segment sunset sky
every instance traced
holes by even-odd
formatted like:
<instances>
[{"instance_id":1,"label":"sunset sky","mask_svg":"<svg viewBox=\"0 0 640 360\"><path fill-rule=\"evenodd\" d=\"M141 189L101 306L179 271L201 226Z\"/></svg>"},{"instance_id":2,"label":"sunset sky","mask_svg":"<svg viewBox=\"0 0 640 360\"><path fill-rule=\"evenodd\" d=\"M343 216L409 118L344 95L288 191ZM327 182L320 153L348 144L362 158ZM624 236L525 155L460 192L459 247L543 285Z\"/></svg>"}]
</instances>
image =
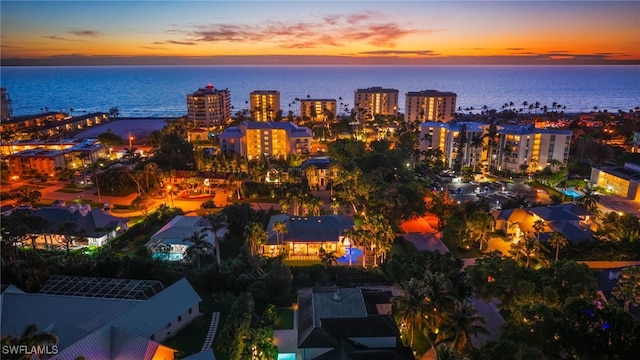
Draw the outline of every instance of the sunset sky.
<instances>
[{"instance_id":1,"label":"sunset sky","mask_svg":"<svg viewBox=\"0 0 640 360\"><path fill-rule=\"evenodd\" d=\"M2 1L0 5L1 21L1 56L3 65L28 64L218 64L295 63L360 64L364 63L431 64L610 63L640 64L640 1L634 1L405 1L147 1Z\"/></svg>"}]
</instances>

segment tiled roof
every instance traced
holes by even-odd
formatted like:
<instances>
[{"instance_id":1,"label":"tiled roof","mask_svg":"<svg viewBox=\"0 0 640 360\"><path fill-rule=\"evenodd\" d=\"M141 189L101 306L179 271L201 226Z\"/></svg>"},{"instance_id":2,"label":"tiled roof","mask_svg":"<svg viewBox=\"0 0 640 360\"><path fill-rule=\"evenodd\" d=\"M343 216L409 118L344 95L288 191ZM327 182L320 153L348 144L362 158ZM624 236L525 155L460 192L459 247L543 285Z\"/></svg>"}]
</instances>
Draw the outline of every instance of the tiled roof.
<instances>
[{"instance_id":1,"label":"tiled roof","mask_svg":"<svg viewBox=\"0 0 640 360\"><path fill-rule=\"evenodd\" d=\"M92 209L88 206L81 209L76 205L70 206L55 206L39 208L34 211L33 215L41 216L49 221L50 225L46 232L49 233L56 233L59 226L67 222L71 222L76 224L80 230L84 232L82 236L94 236L98 235L102 236L108 232L106 228L114 229L120 224L126 224L129 219L112 216L99 209ZM103 230L96 231L101 227Z\"/></svg>"},{"instance_id":2,"label":"tiled roof","mask_svg":"<svg viewBox=\"0 0 640 360\"><path fill-rule=\"evenodd\" d=\"M287 226L287 232L284 236L284 241L297 242L337 242L345 229L353 227L353 219L347 216L341 215L307 216L295 216L284 214L280 214L271 217L267 228L269 236L268 242L271 244L276 244L276 233L272 230L275 222L286 222Z\"/></svg>"}]
</instances>

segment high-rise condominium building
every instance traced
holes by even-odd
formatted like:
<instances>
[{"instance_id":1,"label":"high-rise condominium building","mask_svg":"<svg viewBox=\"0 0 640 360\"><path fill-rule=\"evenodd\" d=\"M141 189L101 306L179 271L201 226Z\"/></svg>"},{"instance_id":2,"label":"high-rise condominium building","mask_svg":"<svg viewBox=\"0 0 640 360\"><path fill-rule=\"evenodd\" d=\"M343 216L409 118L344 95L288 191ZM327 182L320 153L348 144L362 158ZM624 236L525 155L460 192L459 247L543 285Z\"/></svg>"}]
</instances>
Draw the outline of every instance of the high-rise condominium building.
<instances>
[{"instance_id":1,"label":"high-rise condominium building","mask_svg":"<svg viewBox=\"0 0 640 360\"><path fill-rule=\"evenodd\" d=\"M489 146L488 132L490 125L484 123L468 122L451 122L447 123L431 122L421 123L420 138L420 150L439 149L443 151L446 166L452 167L456 160L460 158L462 166L487 165L496 170L511 173L530 173L542 169L548 165L553 165L556 159L562 165L567 166L572 132L568 130L552 129L538 129L532 126L498 126L495 145Z\"/></svg>"},{"instance_id":2,"label":"high-rise condominium building","mask_svg":"<svg viewBox=\"0 0 640 360\"><path fill-rule=\"evenodd\" d=\"M219 137L220 143L220 148L222 153L232 153L252 159L264 156L283 157L293 154L305 154L310 152L313 135L309 128L299 126L290 122L260 122L246 121L237 126L228 127Z\"/></svg>"},{"instance_id":3,"label":"high-rise condominium building","mask_svg":"<svg viewBox=\"0 0 640 360\"><path fill-rule=\"evenodd\" d=\"M489 165L497 170L514 173L525 172L532 172L542 169L548 165L552 165L556 161L567 167L572 134L571 130L549 129L538 129L532 126L506 126L498 127L498 144L492 147L489 157Z\"/></svg>"},{"instance_id":4,"label":"high-rise condominium building","mask_svg":"<svg viewBox=\"0 0 640 360\"><path fill-rule=\"evenodd\" d=\"M331 119L332 117L335 118L337 107L337 101L334 99L312 99L309 98L305 99L300 99L300 114L301 118L305 119L307 118L314 121L322 121Z\"/></svg>"},{"instance_id":5,"label":"high-rise condominium building","mask_svg":"<svg viewBox=\"0 0 640 360\"><path fill-rule=\"evenodd\" d=\"M1 121L5 121L10 120L13 116L12 114L11 101L7 92L5 88L0 88L0 119Z\"/></svg>"},{"instance_id":6,"label":"high-rise condominium building","mask_svg":"<svg viewBox=\"0 0 640 360\"><path fill-rule=\"evenodd\" d=\"M230 91L227 89L221 90L215 89L213 85L209 84L203 89L202 87L192 94L187 94L187 100L188 120L195 123L196 127L211 127L226 124L231 118Z\"/></svg>"},{"instance_id":7,"label":"high-rise condominium building","mask_svg":"<svg viewBox=\"0 0 640 360\"><path fill-rule=\"evenodd\" d=\"M413 122L417 121L422 122L447 122L455 118L455 114L457 94L450 92L442 92L435 90L424 90L417 92L407 92L405 95L405 120Z\"/></svg>"},{"instance_id":8,"label":"high-rise condominium building","mask_svg":"<svg viewBox=\"0 0 640 360\"><path fill-rule=\"evenodd\" d=\"M280 110L280 95L279 91L271 90L258 90L250 93L250 110L255 121L266 122L274 121Z\"/></svg>"},{"instance_id":9,"label":"high-rise condominium building","mask_svg":"<svg viewBox=\"0 0 640 360\"><path fill-rule=\"evenodd\" d=\"M483 159L486 158L486 151L483 150L483 137L485 130L490 126L486 124L473 122L452 122L448 123L434 122L425 122L421 124L419 142L421 151L439 149L443 152L445 164L449 167L453 167L456 161L459 160L461 165L474 167L482 164Z\"/></svg>"},{"instance_id":10,"label":"high-rise condominium building","mask_svg":"<svg viewBox=\"0 0 640 360\"><path fill-rule=\"evenodd\" d=\"M356 89L354 93L354 106L358 120L368 120L372 119L377 115L385 115L398 116L398 99L399 91L396 89L385 89L381 87L372 87L365 89Z\"/></svg>"}]
</instances>

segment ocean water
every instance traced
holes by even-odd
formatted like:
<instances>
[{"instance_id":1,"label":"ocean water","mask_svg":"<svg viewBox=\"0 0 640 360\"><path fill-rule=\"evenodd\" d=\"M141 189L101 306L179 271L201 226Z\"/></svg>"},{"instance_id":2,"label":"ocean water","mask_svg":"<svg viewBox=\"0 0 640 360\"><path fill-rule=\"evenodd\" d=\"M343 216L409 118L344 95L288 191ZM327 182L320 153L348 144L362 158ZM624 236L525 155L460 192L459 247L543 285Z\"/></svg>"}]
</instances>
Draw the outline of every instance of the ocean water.
<instances>
[{"instance_id":1,"label":"ocean water","mask_svg":"<svg viewBox=\"0 0 640 360\"><path fill-rule=\"evenodd\" d=\"M504 103L513 102L518 109L525 100L530 104L537 102L550 108L553 102L566 106L566 112L590 111L594 107L611 112L624 111L640 106L640 66L634 66L103 66L99 67L4 67L0 69L0 84L7 89L12 102L14 116L34 114L47 108L51 111L75 109L73 114L98 111L108 112L111 107L117 106L121 116L141 117L162 116L180 116L186 114L186 95L210 83L220 89L229 88L234 112L246 108L250 92L256 90L279 90L281 95L281 107L285 115L290 110L296 112L299 106L293 103L295 98L341 98L345 106L353 107L355 89L378 86L399 89L399 108L403 113L405 92L433 89L458 93L457 106L464 108L474 107L477 113L484 105L499 110Z\"/></svg>"}]
</instances>

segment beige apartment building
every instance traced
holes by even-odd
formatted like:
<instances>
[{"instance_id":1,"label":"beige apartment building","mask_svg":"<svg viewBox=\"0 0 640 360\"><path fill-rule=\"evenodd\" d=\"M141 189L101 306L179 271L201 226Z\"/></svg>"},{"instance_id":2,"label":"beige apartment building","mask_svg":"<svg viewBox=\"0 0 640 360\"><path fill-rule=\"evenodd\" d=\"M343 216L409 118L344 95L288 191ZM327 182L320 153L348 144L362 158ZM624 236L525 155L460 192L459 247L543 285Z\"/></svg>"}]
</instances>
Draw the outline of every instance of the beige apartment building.
<instances>
[{"instance_id":1,"label":"beige apartment building","mask_svg":"<svg viewBox=\"0 0 640 360\"><path fill-rule=\"evenodd\" d=\"M398 116L398 101L399 91L396 89L387 89L380 87L370 87L372 88L360 89L356 89L354 93L354 107L358 121L365 121L373 119L377 115L381 115Z\"/></svg>"},{"instance_id":2,"label":"beige apartment building","mask_svg":"<svg viewBox=\"0 0 640 360\"><path fill-rule=\"evenodd\" d=\"M437 122L425 122L421 124L419 144L421 151L432 150L438 149L443 150L445 165L452 168L460 153L461 166L479 166L486 157L486 152L483 147L484 143L483 135L489 127L488 124L472 122L451 122L447 123ZM462 146L459 142L464 139Z\"/></svg>"},{"instance_id":3,"label":"beige apartment building","mask_svg":"<svg viewBox=\"0 0 640 360\"><path fill-rule=\"evenodd\" d=\"M416 122L448 122L454 119L456 106L457 94L450 92L442 92L435 90L424 90L417 92L409 92L405 93L405 121Z\"/></svg>"},{"instance_id":4,"label":"beige apartment building","mask_svg":"<svg viewBox=\"0 0 640 360\"><path fill-rule=\"evenodd\" d=\"M300 115L302 119L309 119L318 122L325 121L336 115L337 107L337 101L334 99L312 99L309 98L305 99L300 99Z\"/></svg>"},{"instance_id":5,"label":"beige apartment building","mask_svg":"<svg viewBox=\"0 0 640 360\"><path fill-rule=\"evenodd\" d=\"M280 95L279 91L273 90L258 90L250 93L250 111L254 120L260 122L270 122L275 120L276 116L281 109L280 106Z\"/></svg>"},{"instance_id":6,"label":"beige apartment building","mask_svg":"<svg viewBox=\"0 0 640 360\"><path fill-rule=\"evenodd\" d=\"M198 127L205 127L209 128L226 124L231 118L231 102L230 91L227 89L221 90L215 89L212 84L208 84L205 88L200 88L195 92L186 96L187 102L187 114L188 120L194 123Z\"/></svg>"},{"instance_id":7,"label":"beige apartment building","mask_svg":"<svg viewBox=\"0 0 640 360\"><path fill-rule=\"evenodd\" d=\"M246 121L237 126L233 126L228 128L219 136L221 152L227 154L237 154L252 159L264 156L280 157L284 157L294 154L310 154L312 138L312 131L308 128L299 126L290 122L254 122Z\"/></svg>"},{"instance_id":8,"label":"beige apartment building","mask_svg":"<svg viewBox=\"0 0 640 360\"><path fill-rule=\"evenodd\" d=\"M532 126L505 126L498 127L499 140L497 145L492 148L489 160L489 165L497 170L514 173L521 173L523 164L527 165L526 173L541 170L555 160L559 161L563 166L567 166L572 133L570 130L552 129L538 129Z\"/></svg>"}]
</instances>

